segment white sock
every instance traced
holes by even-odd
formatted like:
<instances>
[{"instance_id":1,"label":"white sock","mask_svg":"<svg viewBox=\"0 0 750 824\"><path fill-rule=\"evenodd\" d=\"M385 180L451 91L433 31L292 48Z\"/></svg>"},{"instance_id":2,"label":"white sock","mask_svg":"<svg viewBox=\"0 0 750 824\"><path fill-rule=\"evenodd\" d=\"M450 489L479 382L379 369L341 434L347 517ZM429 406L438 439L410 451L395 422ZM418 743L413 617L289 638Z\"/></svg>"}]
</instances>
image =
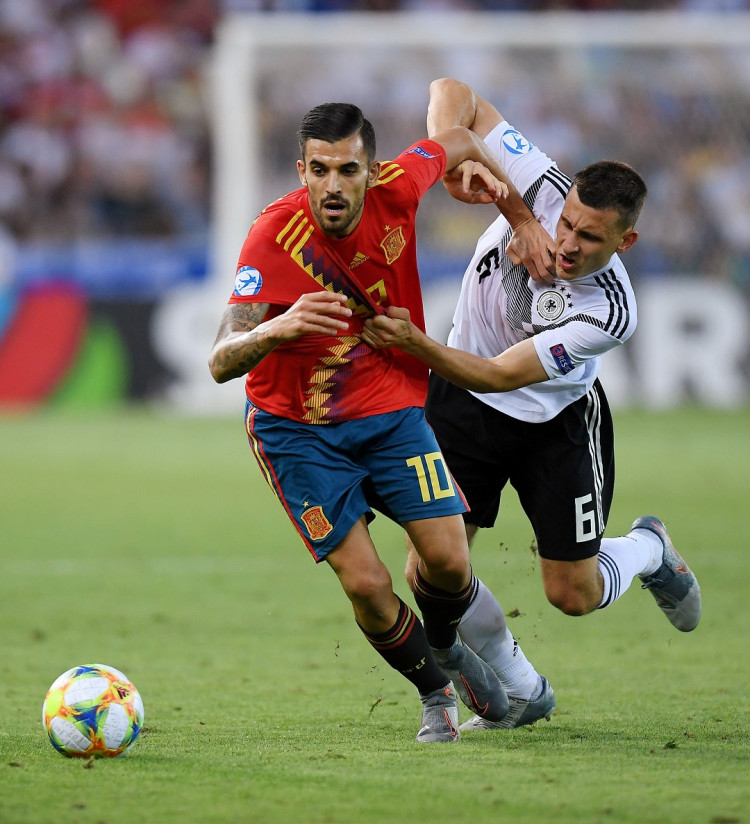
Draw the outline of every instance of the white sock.
<instances>
[{"instance_id":1,"label":"white sock","mask_svg":"<svg viewBox=\"0 0 750 824\"><path fill-rule=\"evenodd\" d=\"M528 700L536 696L541 688L541 679L508 629L502 608L490 591L482 582L478 581L479 585L476 597L462 618L458 630L461 639L485 661L491 666L498 676L506 691L510 696Z\"/></svg>"},{"instance_id":2,"label":"white sock","mask_svg":"<svg viewBox=\"0 0 750 824\"><path fill-rule=\"evenodd\" d=\"M603 594L599 609L609 606L626 592L636 576L651 574L658 569L662 561L663 547L661 541L657 535L647 530L637 529L623 537L602 539L598 561L604 584Z\"/></svg>"},{"instance_id":3,"label":"white sock","mask_svg":"<svg viewBox=\"0 0 750 824\"><path fill-rule=\"evenodd\" d=\"M656 572L663 562L664 545L658 535L649 530L643 529L637 529L632 531L627 535L641 546L646 545L650 548L650 558L638 574L641 575L650 575Z\"/></svg>"}]
</instances>

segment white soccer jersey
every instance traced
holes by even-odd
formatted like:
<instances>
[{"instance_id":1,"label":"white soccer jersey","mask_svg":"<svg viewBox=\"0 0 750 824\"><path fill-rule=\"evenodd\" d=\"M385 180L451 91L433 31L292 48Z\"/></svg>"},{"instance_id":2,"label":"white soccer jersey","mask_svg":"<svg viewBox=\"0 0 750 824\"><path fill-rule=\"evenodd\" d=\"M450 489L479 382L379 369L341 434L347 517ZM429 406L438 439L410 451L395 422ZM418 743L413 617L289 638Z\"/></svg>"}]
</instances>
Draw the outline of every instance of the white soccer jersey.
<instances>
[{"instance_id":1,"label":"white soccer jersey","mask_svg":"<svg viewBox=\"0 0 750 824\"><path fill-rule=\"evenodd\" d=\"M636 304L628 275L617 254L612 257L605 268L576 280L555 279L554 284L535 282L523 267L513 265L504 252L513 232L504 216L499 216L478 240L473 258L465 272L448 345L491 359L517 342L533 336L534 345L550 380L504 393L472 393L483 402L515 418L530 422L547 421L589 391L599 371L601 354L629 339L637 323ZM553 238L570 182L552 161L504 120L484 139L534 214Z\"/></svg>"}]
</instances>

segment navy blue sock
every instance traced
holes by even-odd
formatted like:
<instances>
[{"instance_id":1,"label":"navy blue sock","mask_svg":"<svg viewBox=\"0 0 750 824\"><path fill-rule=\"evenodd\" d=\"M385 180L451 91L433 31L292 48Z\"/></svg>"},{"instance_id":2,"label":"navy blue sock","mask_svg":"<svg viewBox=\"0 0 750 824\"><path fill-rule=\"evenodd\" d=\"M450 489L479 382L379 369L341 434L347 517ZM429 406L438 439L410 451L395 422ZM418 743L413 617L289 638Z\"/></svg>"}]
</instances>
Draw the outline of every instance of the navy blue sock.
<instances>
[{"instance_id":1,"label":"navy blue sock","mask_svg":"<svg viewBox=\"0 0 750 824\"><path fill-rule=\"evenodd\" d=\"M373 634L362 630L368 641L388 664L403 675L416 686L420 694L424 695L446 686L450 681L439 668L435 661L422 625L408 605L399 599L400 605L398 617L393 627L385 633Z\"/></svg>"},{"instance_id":2,"label":"navy blue sock","mask_svg":"<svg viewBox=\"0 0 750 824\"><path fill-rule=\"evenodd\" d=\"M426 635L430 645L437 649L445 649L451 647L456 641L458 624L475 597L478 590L478 581L473 574L466 588L456 593L452 593L434 586L428 582L417 569L413 583L413 590L416 603L422 614Z\"/></svg>"}]
</instances>

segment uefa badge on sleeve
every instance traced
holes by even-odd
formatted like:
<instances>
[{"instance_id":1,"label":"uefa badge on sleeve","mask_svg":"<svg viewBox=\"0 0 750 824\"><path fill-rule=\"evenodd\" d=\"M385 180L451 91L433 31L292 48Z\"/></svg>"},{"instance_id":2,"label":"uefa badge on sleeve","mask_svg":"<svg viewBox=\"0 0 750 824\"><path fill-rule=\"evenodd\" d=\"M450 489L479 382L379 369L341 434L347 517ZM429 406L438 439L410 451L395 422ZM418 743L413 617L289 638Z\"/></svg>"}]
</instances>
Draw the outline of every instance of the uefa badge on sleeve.
<instances>
[{"instance_id":1,"label":"uefa badge on sleeve","mask_svg":"<svg viewBox=\"0 0 750 824\"><path fill-rule=\"evenodd\" d=\"M235 280L234 295L241 297L250 297L258 294L262 286L263 281L261 273L256 268L249 266L241 266L237 271Z\"/></svg>"},{"instance_id":2,"label":"uefa badge on sleeve","mask_svg":"<svg viewBox=\"0 0 750 824\"><path fill-rule=\"evenodd\" d=\"M529 153L534 147L522 134L515 129L511 128L503 132L502 141L504 146L507 151L513 154L520 155Z\"/></svg>"}]
</instances>

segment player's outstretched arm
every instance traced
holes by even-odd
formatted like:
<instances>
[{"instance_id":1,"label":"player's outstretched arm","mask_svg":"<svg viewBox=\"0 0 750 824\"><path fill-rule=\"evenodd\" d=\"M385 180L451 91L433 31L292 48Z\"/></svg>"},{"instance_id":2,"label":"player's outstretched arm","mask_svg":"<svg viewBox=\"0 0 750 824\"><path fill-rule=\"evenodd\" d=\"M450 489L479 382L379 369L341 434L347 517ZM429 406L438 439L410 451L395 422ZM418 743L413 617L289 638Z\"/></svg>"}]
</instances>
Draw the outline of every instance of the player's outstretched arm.
<instances>
[{"instance_id":1,"label":"player's outstretched arm","mask_svg":"<svg viewBox=\"0 0 750 824\"><path fill-rule=\"evenodd\" d=\"M351 317L351 310L344 305L347 299L342 295L323 291L303 295L285 312L264 322L270 305L266 303L244 303L230 304L224 312L209 360L209 369L215 381L221 383L246 374L281 343L295 339L305 334L335 335L348 329L346 318Z\"/></svg>"},{"instance_id":2,"label":"player's outstretched arm","mask_svg":"<svg viewBox=\"0 0 750 824\"><path fill-rule=\"evenodd\" d=\"M448 171L443 179L444 186L454 198L467 203L483 203L494 202L513 228L514 234L506 252L515 265L523 265L534 280L551 280L554 273L554 245L549 235L539 223L482 139L504 119L494 106L475 93L468 85L450 78L442 78L431 83L427 120L428 135L446 148ZM453 165L461 151L473 153L467 156L483 163L508 191L505 197L482 198L475 193L476 183L469 189L466 185L466 175L462 167ZM459 145L460 131L466 129L474 136L479 146L468 147Z\"/></svg>"},{"instance_id":3,"label":"player's outstretched arm","mask_svg":"<svg viewBox=\"0 0 750 824\"><path fill-rule=\"evenodd\" d=\"M427 117L427 131L429 137L442 145L446 153L446 167L448 171L442 181L452 196L465 202L479 202L475 199L467 200L461 175L456 174L456 168L462 161L469 160L481 162L509 191L509 196L495 201L512 226L522 223L533 215L486 144L483 139L502 119L496 109L477 95L468 85L450 78L442 78L431 83Z\"/></svg>"},{"instance_id":4,"label":"player's outstretched arm","mask_svg":"<svg viewBox=\"0 0 750 824\"><path fill-rule=\"evenodd\" d=\"M368 319L365 323L363 338L372 348L396 347L420 359L433 371L456 385L479 393L507 391L549 379L530 339L520 342L494 358L488 359L438 343L429 337L411 322L409 312L406 308L390 307L387 316L381 315Z\"/></svg>"},{"instance_id":5,"label":"player's outstretched arm","mask_svg":"<svg viewBox=\"0 0 750 824\"><path fill-rule=\"evenodd\" d=\"M504 118L492 104L482 98L468 85L452 78L442 78L433 81L430 85L430 95L427 113L427 130L430 137L457 125L470 129L482 139L494 129Z\"/></svg>"}]
</instances>

